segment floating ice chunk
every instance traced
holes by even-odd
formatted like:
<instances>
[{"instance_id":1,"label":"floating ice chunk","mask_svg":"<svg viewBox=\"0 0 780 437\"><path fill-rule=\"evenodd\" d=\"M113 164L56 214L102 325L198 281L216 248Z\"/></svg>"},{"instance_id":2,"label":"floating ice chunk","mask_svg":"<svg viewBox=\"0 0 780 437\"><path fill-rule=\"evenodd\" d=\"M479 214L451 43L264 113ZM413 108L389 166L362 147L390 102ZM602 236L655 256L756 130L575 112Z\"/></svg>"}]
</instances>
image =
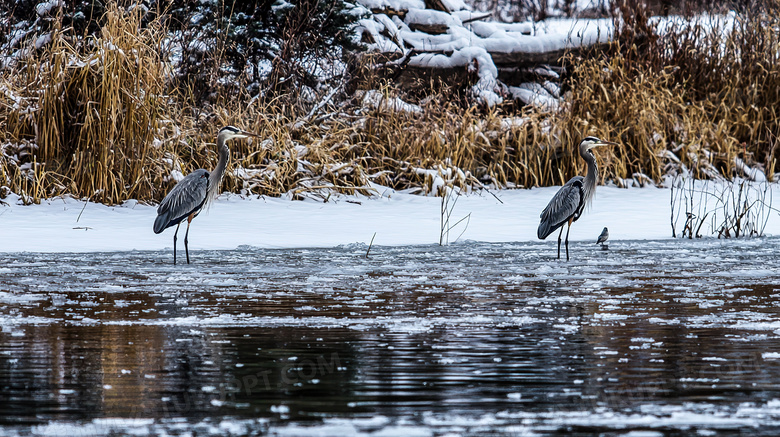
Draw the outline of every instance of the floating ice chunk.
<instances>
[{"instance_id":1,"label":"floating ice chunk","mask_svg":"<svg viewBox=\"0 0 780 437\"><path fill-rule=\"evenodd\" d=\"M285 405L274 405L272 406L271 407L271 412L277 413L280 414L288 414L290 410L289 406Z\"/></svg>"},{"instance_id":2,"label":"floating ice chunk","mask_svg":"<svg viewBox=\"0 0 780 437\"><path fill-rule=\"evenodd\" d=\"M44 300L48 299L48 295L39 294L23 293L16 293L12 292L0 291L0 303L7 304L13 304L28 303L36 301Z\"/></svg>"},{"instance_id":3,"label":"floating ice chunk","mask_svg":"<svg viewBox=\"0 0 780 437\"><path fill-rule=\"evenodd\" d=\"M629 315L625 314L603 313L596 313L592 316L596 319L609 320L623 320L628 319Z\"/></svg>"}]
</instances>

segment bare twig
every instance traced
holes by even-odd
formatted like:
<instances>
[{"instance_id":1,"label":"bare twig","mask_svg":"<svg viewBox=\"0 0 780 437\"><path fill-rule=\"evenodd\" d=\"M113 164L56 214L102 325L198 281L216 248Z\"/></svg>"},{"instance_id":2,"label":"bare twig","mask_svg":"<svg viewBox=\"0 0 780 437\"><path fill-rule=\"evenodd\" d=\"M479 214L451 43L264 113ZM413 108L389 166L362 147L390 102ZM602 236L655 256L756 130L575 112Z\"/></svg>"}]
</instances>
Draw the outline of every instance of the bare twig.
<instances>
[{"instance_id":1,"label":"bare twig","mask_svg":"<svg viewBox=\"0 0 780 437\"><path fill-rule=\"evenodd\" d=\"M503 204L503 201L499 198L483 184L477 179L472 175L470 175L470 178L482 189L486 191L502 204Z\"/></svg>"},{"instance_id":2,"label":"bare twig","mask_svg":"<svg viewBox=\"0 0 780 437\"><path fill-rule=\"evenodd\" d=\"M466 220L466 223L463 230L454 241L458 241L468 228L469 222L470 224L470 219L471 213L469 213L469 214L454 224L450 229L451 229L455 227L460 223Z\"/></svg>"},{"instance_id":3,"label":"bare twig","mask_svg":"<svg viewBox=\"0 0 780 437\"><path fill-rule=\"evenodd\" d=\"M681 184L686 187L681 191L676 189L671 195L672 221L672 230L675 235L676 226L675 209L677 214L683 212L679 205L684 205L686 218L682 238L700 238L704 223L709 219L711 232L719 238L727 238L745 236L763 236L770 212L778 210L771 206L772 191L767 182L759 182L744 180L721 181L714 188L710 188L710 182L704 180L702 189L695 188L695 181L692 179ZM675 179L673 189L680 187Z\"/></svg>"},{"instance_id":4,"label":"bare twig","mask_svg":"<svg viewBox=\"0 0 780 437\"><path fill-rule=\"evenodd\" d=\"M343 88L344 82L341 82L338 86L334 87L325 97L316 104L306 116L298 120L292 125L291 129L296 131L301 128L306 124L310 122L315 115L326 105L331 102L332 98Z\"/></svg>"},{"instance_id":5,"label":"bare twig","mask_svg":"<svg viewBox=\"0 0 780 437\"><path fill-rule=\"evenodd\" d=\"M471 22L478 21L492 17L492 13L488 13L480 16L476 16L462 21L463 25Z\"/></svg>"},{"instance_id":6,"label":"bare twig","mask_svg":"<svg viewBox=\"0 0 780 437\"><path fill-rule=\"evenodd\" d=\"M91 197L86 200L84 205L81 210L77 218L76 222L78 223L85 209L88 204Z\"/></svg>"},{"instance_id":7,"label":"bare twig","mask_svg":"<svg viewBox=\"0 0 780 437\"><path fill-rule=\"evenodd\" d=\"M376 231L373 235L368 248L366 252L366 253L365 257L367 258L369 257L369 253L373 244L374 239L376 235Z\"/></svg>"}]
</instances>

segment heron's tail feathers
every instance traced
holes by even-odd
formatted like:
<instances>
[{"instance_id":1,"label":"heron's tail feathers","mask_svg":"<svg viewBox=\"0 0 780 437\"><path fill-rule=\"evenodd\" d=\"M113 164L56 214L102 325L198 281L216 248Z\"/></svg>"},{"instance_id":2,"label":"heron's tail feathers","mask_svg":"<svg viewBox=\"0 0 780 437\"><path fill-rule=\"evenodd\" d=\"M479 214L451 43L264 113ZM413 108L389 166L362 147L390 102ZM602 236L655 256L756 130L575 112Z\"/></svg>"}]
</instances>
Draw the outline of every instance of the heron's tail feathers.
<instances>
[{"instance_id":1,"label":"heron's tail feathers","mask_svg":"<svg viewBox=\"0 0 780 437\"><path fill-rule=\"evenodd\" d=\"M552 233L555 229L556 228L551 227L549 223L542 221L539 226L537 231L537 235L539 239L543 240Z\"/></svg>"},{"instance_id":2,"label":"heron's tail feathers","mask_svg":"<svg viewBox=\"0 0 780 437\"><path fill-rule=\"evenodd\" d=\"M164 231L168 226L169 220L167 212L157 216L154 223L154 233L158 234Z\"/></svg>"}]
</instances>

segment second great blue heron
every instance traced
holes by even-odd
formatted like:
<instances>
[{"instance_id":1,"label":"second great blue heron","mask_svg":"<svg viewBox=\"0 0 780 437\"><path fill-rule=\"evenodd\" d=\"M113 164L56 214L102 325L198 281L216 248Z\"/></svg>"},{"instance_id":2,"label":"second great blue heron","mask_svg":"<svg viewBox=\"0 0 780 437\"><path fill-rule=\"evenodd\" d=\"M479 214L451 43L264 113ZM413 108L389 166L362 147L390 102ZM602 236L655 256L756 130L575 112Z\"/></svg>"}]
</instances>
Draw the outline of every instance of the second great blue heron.
<instances>
[{"instance_id":1,"label":"second great blue heron","mask_svg":"<svg viewBox=\"0 0 780 437\"><path fill-rule=\"evenodd\" d=\"M160 204L157 210L158 215L154 223L154 232L159 234L169 227L176 225L177 227L173 237L174 245L174 266L176 263L176 245L179 226L182 221L187 220L187 228L184 241L187 263L190 263L188 251L188 233L190 224L193 218L197 216L205 206L217 196L220 184L225 172L230 152L225 142L231 139L258 135L230 126L221 129L217 136L217 146L219 154L219 158L216 168L211 172L204 169L197 169L186 176L168 193Z\"/></svg>"},{"instance_id":2,"label":"second great blue heron","mask_svg":"<svg viewBox=\"0 0 780 437\"><path fill-rule=\"evenodd\" d=\"M608 145L617 145L616 143L605 141L595 137L589 136L582 140L579 146L579 154L587 164L587 172L585 177L577 176L570 179L555 195L540 215L541 220L537 233L539 239L544 239L557 229L561 229L558 239L558 259L560 259L560 253L561 237L564 224L568 223L567 233L565 242L566 250L566 259L569 260L568 240L569 232L572 223L580 218L587 204L591 201L596 189L596 181L598 172L594 155L590 150L594 147Z\"/></svg>"}]
</instances>

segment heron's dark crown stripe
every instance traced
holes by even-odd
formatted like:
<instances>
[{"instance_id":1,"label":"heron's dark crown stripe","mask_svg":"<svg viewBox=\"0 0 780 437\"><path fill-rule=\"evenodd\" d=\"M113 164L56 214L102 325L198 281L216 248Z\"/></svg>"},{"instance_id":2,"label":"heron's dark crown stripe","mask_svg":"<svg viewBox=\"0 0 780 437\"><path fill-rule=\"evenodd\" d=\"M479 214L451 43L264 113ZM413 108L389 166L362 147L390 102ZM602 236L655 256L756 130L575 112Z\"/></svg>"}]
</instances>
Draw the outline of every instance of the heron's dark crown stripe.
<instances>
[{"instance_id":1,"label":"heron's dark crown stripe","mask_svg":"<svg viewBox=\"0 0 780 437\"><path fill-rule=\"evenodd\" d=\"M224 127L218 132L221 133L224 131L228 131L234 133L234 134L242 132L241 131L241 130L233 126L228 126Z\"/></svg>"}]
</instances>

